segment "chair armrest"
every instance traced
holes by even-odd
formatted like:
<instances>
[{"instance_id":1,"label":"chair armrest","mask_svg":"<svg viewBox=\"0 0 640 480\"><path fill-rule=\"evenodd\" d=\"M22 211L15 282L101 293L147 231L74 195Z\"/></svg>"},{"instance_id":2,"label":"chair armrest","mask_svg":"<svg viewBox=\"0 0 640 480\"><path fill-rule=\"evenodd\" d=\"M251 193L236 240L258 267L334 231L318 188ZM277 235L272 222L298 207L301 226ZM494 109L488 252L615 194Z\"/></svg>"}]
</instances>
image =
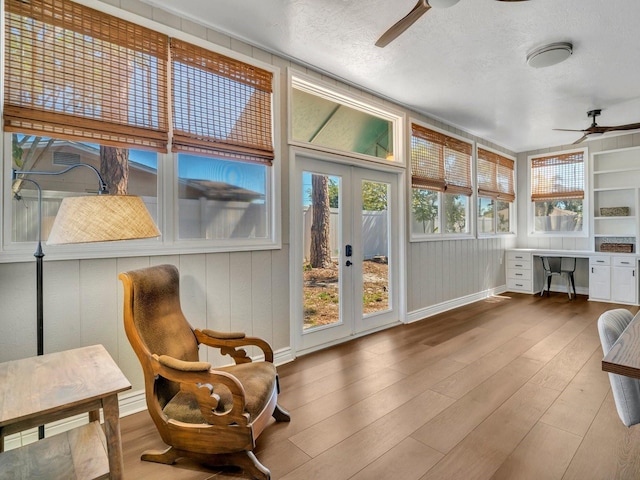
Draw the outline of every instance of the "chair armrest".
<instances>
[{"instance_id":1,"label":"chair armrest","mask_svg":"<svg viewBox=\"0 0 640 480\"><path fill-rule=\"evenodd\" d=\"M249 415L246 411L246 394L243 386L237 378L228 372L212 369L210 364L206 362L193 362L181 360L167 355L159 356L153 353L153 367L154 373L180 385L180 390L191 393L195 396L203 416L210 424L221 425L227 425L233 423L237 423L241 425L247 425L249 421ZM225 411L217 411L221 397L216 391L215 385L224 385L230 392L233 399L232 408Z\"/></svg>"},{"instance_id":2,"label":"chair armrest","mask_svg":"<svg viewBox=\"0 0 640 480\"><path fill-rule=\"evenodd\" d=\"M244 363L248 363L252 361L244 349L237 347L255 346L261 349L267 362L273 363L273 351L269 343L262 339L257 337L247 337L244 333L238 332L223 334L219 332L207 329L196 329L195 334L198 342L213 348L219 348L222 354L231 356L234 360L236 364Z\"/></svg>"}]
</instances>

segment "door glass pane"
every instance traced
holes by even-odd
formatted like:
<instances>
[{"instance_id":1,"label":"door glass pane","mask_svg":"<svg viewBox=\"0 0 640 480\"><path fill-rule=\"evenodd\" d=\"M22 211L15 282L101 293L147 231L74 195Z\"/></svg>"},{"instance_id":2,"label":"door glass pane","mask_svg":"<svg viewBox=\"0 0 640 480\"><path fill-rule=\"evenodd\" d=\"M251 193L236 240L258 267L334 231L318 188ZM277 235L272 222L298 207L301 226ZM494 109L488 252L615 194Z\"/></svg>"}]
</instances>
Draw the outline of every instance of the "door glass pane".
<instances>
[{"instance_id":1,"label":"door glass pane","mask_svg":"<svg viewBox=\"0 0 640 480\"><path fill-rule=\"evenodd\" d=\"M363 288L363 311L365 315L389 310L389 266L388 262L389 256L389 207L388 202L390 186L385 183L363 180L362 185L362 235L363 241L362 250L363 256L362 260Z\"/></svg>"},{"instance_id":2,"label":"door glass pane","mask_svg":"<svg viewBox=\"0 0 640 480\"><path fill-rule=\"evenodd\" d=\"M303 256L303 287L304 331L341 323L340 292L339 247L341 239L340 228L340 205L341 177L303 172L303 237L304 241Z\"/></svg>"}]
</instances>

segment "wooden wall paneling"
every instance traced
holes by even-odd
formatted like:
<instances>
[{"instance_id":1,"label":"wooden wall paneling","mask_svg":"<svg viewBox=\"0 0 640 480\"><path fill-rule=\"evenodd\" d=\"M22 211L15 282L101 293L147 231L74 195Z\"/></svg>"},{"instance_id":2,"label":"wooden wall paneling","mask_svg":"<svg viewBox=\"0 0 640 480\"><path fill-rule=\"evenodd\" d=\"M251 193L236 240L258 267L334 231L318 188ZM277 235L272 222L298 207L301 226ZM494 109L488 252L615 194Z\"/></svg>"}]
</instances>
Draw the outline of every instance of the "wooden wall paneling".
<instances>
[{"instance_id":1,"label":"wooden wall paneling","mask_svg":"<svg viewBox=\"0 0 640 480\"><path fill-rule=\"evenodd\" d=\"M291 343L290 330L291 325L289 305L290 299L289 264L289 250L288 245L283 245L282 249L272 251L271 258L272 310L272 347L275 351L289 347Z\"/></svg>"},{"instance_id":2,"label":"wooden wall paneling","mask_svg":"<svg viewBox=\"0 0 640 480\"><path fill-rule=\"evenodd\" d=\"M252 304L251 300L252 292L252 283L251 252L238 252L230 254L230 301L231 323L231 329L235 331L244 331L249 335L253 335L252 314Z\"/></svg>"},{"instance_id":3,"label":"wooden wall paneling","mask_svg":"<svg viewBox=\"0 0 640 480\"><path fill-rule=\"evenodd\" d=\"M430 242L432 249L432 256L435 260L435 269L430 272L429 279L432 286L435 292L435 303L439 304L443 301L445 293L444 291L442 282L443 268L445 268L445 263L443 257L442 241ZM447 268L451 268L448 265Z\"/></svg>"},{"instance_id":4,"label":"wooden wall paneling","mask_svg":"<svg viewBox=\"0 0 640 480\"><path fill-rule=\"evenodd\" d=\"M413 263L406 267L415 271L415 283L414 310L418 310L424 306L432 303L433 292L428 282L428 276L433 273L433 268L431 259L429 256L428 242L416 243L415 255L413 259Z\"/></svg>"},{"instance_id":5,"label":"wooden wall paneling","mask_svg":"<svg viewBox=\"0 0 640 480\"><path fill-rule=\"evenodd\" d=\"M272 312L273 308L272 273L272 264L271 251L257 251L251 253L251 297L252 313L253 335L265 339L269 344L273 345L273 316Z\"/></svg>"},{"instance_id":6,"label":"wooden wall paneling","mask_svg":"<svg viewBox=\"0 0 640 480\"><path fill-rule=\"evenodd\" d=\"M193 328L207 328L207 304L205 288L206 288L206 254L191 254L179 256L180 286L180 301L182 310L186 318ZM201 348L199 352L201 361L208 361L208 354L206 348Z\"/></svg>"},{"instance_id":7,"label":"wooden wall paneling","mask_svg":"<svg viewBox=\"0 0 640 480\"><path fill-rule=\"evenodd\" d=\"M37 351L36 316L36 286L35 258L33 262L13 263L6 263L0 264L0 291L2 310L0 318L0 362L18 359L36 355Z\"/></svg>"},{"instance_id":8,"label":"wooden wall paneling","mask_svg":"<svg viewBox=\"0 0 640 480\"><path fill-rule=\"evenodd\" d=\"M410 312L416 310L415 299L419 297L417 296L418 286L418 274L420 269L417 266L420 260L419 251L420 245L416 243L409 243L406 248L405 259L400 268L401 275L406 275L407 289L406 301L407 303L407 311ZM402 258L400 261L403 262Z\"/></svg>"},{"instance_id":9,"label":"wooden wall paneling","mask_svg":"<svg viewBox=\"0 0 640 480\"><path fill-rule=\"evenodd\" d=\"M44 334L44 354L81 347L81 340L80 293L79 276L79 261L53 261L49 262L45 261L43 267ZM99 312L96 314L104 318Z\"/></svg>"},{"instance_id":10,"label":"wooden wall paneling","mask_svg":"<svg viewBox=\"0 0 640 480\"><path fill-rule=\"evenodd\" d=\"M205 288L207 303L207 327L214 330L227 331L233 330L231 323L230 292L230 253L218 253L206 255L206 271ZM214 355L210 355L208 361L217 366L228 362L221 362L220 358Z\"/></svg>"},{"instance_id":11,"label":"wooden wall paneling","mask_svg":"<svg viewBox=\"0 0 640 480\"><path fill-rule=\"evenodd\" d=\"M122 308L118 303L117 259L91 259L79 261L79 303L81 324L80 341L82 347L101 343L113 358L118 358L118 308Z\"/></svg>"},{"instance_id":12,"label":"wooden wall paneling","mask_svg":"<svg viewBox=\"0 0 640 480\"><path fill-rule=\"evenodd\" d=\"M121 281L117 278L120 273L123 272L150 266L150 257L130 257L126 258L117 258L116 274L112 281L117 285L117 303L116 307L117 315L117 340L118 350L117 357L113 357L119 367L132 385L132 391L144 390L144 376L139 361L132 348L126 336L123 320L123 289Z\"/></svg>"}]
</instances>

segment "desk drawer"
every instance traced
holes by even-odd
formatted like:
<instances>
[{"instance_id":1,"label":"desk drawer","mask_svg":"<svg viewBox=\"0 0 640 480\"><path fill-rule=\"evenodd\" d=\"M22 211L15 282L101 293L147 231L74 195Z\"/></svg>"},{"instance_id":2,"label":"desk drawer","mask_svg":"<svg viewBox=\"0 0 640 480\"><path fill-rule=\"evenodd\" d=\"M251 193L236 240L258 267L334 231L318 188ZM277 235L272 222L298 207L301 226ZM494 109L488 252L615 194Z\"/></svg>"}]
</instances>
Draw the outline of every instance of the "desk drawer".
<instances>
[{"instance_id":1,"label":"desk drawer","mask_svg":"<svg viewBox=\"0 0 640 480\"><path fill-rule=\"evenodd\" d=\"M507 263L507 269L510 270L531 270L531 263L530 261L518 260L508 260Z\"/></svg>"},{"instance_id":2,"label":"desk drawer","mask_svg":"<svg viewBox=\"0 0 640 480\"><path fill-rule=\"evenodd\" d=\"M632 257L614 256L613 259L613 265L615 266L626 267L635 267L637 263L637 261L636 257Z\"/></svg>"},{"instance_id":3,"label":"desk drawer","mask_svg":"<svg viewBox=\"0 0 640 480\"><path fill-rule=\"evenodd\" d=\"M531 262L531 257L532 257L531 253L526 252L508 251L507 252L507 260L510 261L512 260L517 261L524 261Z\"/></svg>"},{"instance_id":4,"label":"desk drawer","mask_svg":"<svg viewBox=\"0 0 640 480\"><path fill-rule=\"evenodd\" d=\"M528 293L532 292L532 281L529 279L519 279L507 278L507 287L509 291L520 291Z\"/></svg>"},{"instance_id":5,"label":"desk drawer","mask_svg":"<svg viewBox=\"0 0 640 480\"><path fill-rule=\"evenodd\" d=\"M589 258L589 263L590 265L594 265L609 266L611 263L611 257L609 256L593 256Z\"/></svg>"},{"instance_id":6,"label":"desk drawer","mask_svg":"<svg viewBox=\"0 0 640 480\"><path fill-rule=\"evenodd\" d=\"M531 269L507 269L507 276L509 279L522 280L532 280L532 273Z\"/></svg>"}]
</instances>

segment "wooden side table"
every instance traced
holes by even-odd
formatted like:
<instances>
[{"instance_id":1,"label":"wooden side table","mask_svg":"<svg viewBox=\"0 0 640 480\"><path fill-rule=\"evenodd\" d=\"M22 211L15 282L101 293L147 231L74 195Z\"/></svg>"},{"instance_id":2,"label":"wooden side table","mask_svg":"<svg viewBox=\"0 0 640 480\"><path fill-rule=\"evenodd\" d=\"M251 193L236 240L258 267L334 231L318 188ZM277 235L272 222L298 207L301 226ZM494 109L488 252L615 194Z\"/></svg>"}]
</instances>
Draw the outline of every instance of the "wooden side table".
<instances>
[{"instance_id":1,"label":"wooden side table","mask_svg":"<svg viewBox=\"0 0 640 480\"><path fill-rule=\"evenodd\" d=\"M103 478L124 479L119 416L118 393L130 389L131 385L102 345L95 345L76 349L8 362L0 363L0 478L20 479L25 478ZM85 412L89 412L89 424L4 453L4 436ZM100 425L99 409L104 415L104 432Z\"/></svg>"}]
</instances>

